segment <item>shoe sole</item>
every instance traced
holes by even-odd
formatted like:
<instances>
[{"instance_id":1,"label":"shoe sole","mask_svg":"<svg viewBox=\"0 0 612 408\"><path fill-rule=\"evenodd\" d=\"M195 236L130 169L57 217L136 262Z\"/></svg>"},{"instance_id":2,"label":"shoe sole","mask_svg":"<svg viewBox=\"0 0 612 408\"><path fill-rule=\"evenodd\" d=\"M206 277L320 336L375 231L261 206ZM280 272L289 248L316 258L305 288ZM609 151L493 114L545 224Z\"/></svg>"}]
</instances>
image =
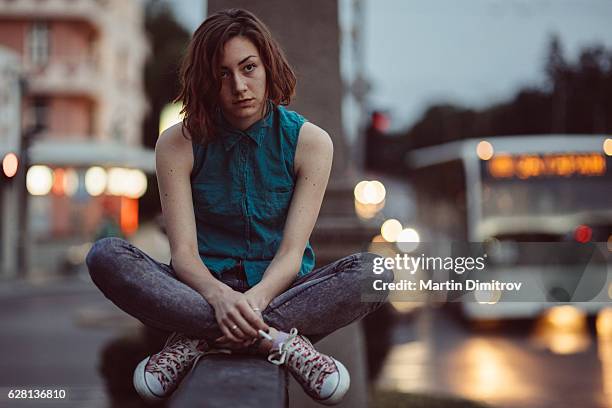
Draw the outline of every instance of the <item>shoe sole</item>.
<instances>
[{"instance_id":1,"label":"shoe sole","mask_svg":"<svg viewBox=\"0 0 612 408\"><path fill-rule=\"evenodd\" d=\"M335 389L330 396L325 399L317 400L320 403L326 405L334 405L339 404L350 387L350 376L348 371L344 365L338 361L332 358L338 369L338 375L339 381Z\"/></svg>"},{"instance_id":2,"label":"shoe sole","mask_svg":"<svg viewBox=\"0 0 612 408\"><path fill-rule=\"evenodd\" d=\"M146 382L145 369L150 357L150 356L144 359L139 363L134 371L133 378L133 385L138 394L145 400L151 402L157 402L165 400L167 396L159 396L151 391L151 390ZM232 354L231 350L223 349L212 349L203 353L195 359L193 364L187 375L189 375L195 368L199 360L206 355L217 354Z\"/></svg>"},{"instance_id":3,"label":"shoe sole","mask_svg":"<svg viewBox=\"0 0 612 408\"><path fill-rule=\"evenodd\" d=\"M145 368L150 358L151 357L145 357L138 365L134 371L133 380L133 384L135 389L140 396L147 401L154 402L158 402L166 399L153 393L148 386L146 382L145 372Z\"/></svg>"}]
</instances>

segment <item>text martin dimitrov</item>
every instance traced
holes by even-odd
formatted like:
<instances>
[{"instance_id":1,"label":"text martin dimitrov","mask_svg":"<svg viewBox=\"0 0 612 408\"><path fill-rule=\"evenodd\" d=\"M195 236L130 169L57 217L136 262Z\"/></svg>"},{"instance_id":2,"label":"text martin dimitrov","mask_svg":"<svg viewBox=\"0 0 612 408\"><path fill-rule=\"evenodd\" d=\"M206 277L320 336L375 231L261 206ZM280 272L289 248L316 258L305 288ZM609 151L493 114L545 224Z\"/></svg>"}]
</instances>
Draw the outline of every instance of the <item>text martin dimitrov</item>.
<instances>
[{"instance_id":1,"label":"text martin dimitrov","mask_svg":"<svg viewBox=\"0 0 612 408\"><path fill-rule=\"evenodd\" d=\"M484 291L501 290L499 291L513 290L517 291L521 289L523 282L502 282L495 280L487 282L482 282L478 280L467 280L464 282L457 282L453 280L438 282L430 280L419 280L418 282L407 280L401 280L397 282L385 282L381 280L376 280L372 283L375 290L405 291L425 290L430 291L465 291L477 290Z\"/></svg>"}]
</instances>

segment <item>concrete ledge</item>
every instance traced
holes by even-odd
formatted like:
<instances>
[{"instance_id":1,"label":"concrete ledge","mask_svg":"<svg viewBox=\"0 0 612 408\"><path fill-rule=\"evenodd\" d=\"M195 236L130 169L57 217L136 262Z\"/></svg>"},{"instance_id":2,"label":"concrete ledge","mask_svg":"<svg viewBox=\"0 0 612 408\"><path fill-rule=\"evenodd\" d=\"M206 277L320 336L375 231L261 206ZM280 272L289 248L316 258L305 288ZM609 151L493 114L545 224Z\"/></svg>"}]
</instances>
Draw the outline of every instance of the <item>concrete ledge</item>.
<instances>
[{"instance_id":1,"label":"concrete ledge","mask_svg":"<svg viewBox=\"0 0 612 408\"><path fill-rule=\"evenodd\" d=\"M270 363L261 356L233 355L219 355L204 356L189 376L185 378L170 400L168 406L172 408L194 407L219 408L231 408L288 407L288 379L286 370Z\"/></svg>"}]
</instances>

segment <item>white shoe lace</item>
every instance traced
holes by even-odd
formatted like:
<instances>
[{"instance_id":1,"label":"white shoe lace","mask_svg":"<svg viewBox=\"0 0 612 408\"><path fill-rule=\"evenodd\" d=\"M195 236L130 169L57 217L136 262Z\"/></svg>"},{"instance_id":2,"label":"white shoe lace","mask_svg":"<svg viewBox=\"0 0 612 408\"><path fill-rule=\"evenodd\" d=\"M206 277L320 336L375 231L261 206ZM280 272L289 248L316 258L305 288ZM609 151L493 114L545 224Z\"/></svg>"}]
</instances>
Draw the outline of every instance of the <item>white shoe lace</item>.
<instances>
[{"instance_id":1,"label":"white shoe lace","mask_svg":"<svg viewBox=\"0 0 612 408\"><path fill-rule=\"evenodd\" d=\"M159 354L158 358L151 362L150 371L155 371L161 373L167 383L173 383L177 378L182 370L187 366L193 364L195 360L202 356L203 352L197 350L193 342L198 340L191 340L177 333L173 333L168 339L164 348Z\"/></svg>"},{"instance_id":2,"label":"white shoe lace","mask_svg":"<svg viewBox=\"0 0 612 408\"><path fill-rule=\"evenodd\" d=\"M297 350L300 346L299 342L292 341L298 336L298 332L296 328L292 328L286 340L281 343L278 350L272 349L268 357L268 361L279 366L288 362L289 366L295 371L300 374L300 376L306 380L310 388L314 389L319 376L324 369L324 364L317 365L320 356L308 339L302 336L302 337L310 346L314 355L308 359L301 353Z\"/></svg>"}]
</instances>

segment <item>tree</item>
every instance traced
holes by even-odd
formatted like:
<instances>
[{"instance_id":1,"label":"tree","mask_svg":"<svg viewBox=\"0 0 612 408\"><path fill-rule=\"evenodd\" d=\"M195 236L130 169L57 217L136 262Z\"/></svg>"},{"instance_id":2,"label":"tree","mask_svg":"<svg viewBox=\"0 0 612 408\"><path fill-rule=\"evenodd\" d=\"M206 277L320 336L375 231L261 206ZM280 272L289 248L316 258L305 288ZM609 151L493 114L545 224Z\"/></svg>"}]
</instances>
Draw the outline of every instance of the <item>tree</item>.
<instances>
[{"instance_id":1,"label":"tree","mask_svg":"<svg viewBox=\"0 0 612 408\"><path fill-rule=\"evenodd\" d=\"M159 132L159 118L161 111L166 104L174 100L179 90L179 83L178 72L180 63L189 41L190 35L176 20L168 5L160 0L154 0L147 3L145 11L145 27L151 48L151 54L145 67L145 92L150 108L143 125L143 145L153 149L157 140ZM140 201L140 218L145 219L161 212L157 182L155 176L148 176L148 190Z\"/></svg>"},{"instance_id":2,"label":"tree","mask_svg":"<svg viewBox=\"0 0 612 408\"><path fill-rule=\"evenodd\" d=\"M151 108L144 124L144 146L154 147L158 136L159 116L163 107L177 96L179 89L178 69L191 35L178 23L168 5L160 0L153 0L147 4L145 26L152 51L151 55L145 67L145 91Z\"/></svg>"},{"instance_id":3,"label":"tree","mask_svg":"<svg viewBox=\"0 0 612 408\"><path fill-rule=\"evenodd\" d=\"M461 139L493 136L514 135L566 133L582 134L603 133L612 133L612 52L597 44L583 49L577 62L573 64L568 63L563 56L563 48L558 36L553 36L550 42L547 61L544 67L547 82L536 88L522 88L511 100L491 106L480 111L474 111L459 106L448 104L431 106L425 113L422 118L400 137L408 149L428 146Z\"/></svg>"}]
</instances>

